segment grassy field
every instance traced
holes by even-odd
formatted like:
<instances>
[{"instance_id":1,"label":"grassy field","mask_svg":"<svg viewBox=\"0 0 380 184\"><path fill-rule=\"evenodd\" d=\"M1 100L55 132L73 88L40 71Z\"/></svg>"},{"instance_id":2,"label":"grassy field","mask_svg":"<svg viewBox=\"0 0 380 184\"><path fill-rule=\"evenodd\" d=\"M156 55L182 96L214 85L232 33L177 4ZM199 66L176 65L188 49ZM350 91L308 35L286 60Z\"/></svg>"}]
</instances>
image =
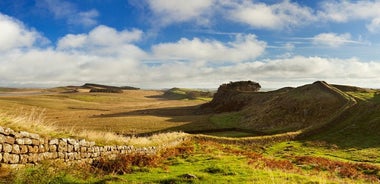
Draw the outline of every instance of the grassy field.
<instances>
[{"instance_id":1,"label":"grassy field","mask_svg":"<svg viewBox=\"0 0 380 184\"><path fill-rule=\"evenodd\" d=\"M59 93L47 95L43 95L0 97L1 112L19 115L29 114L32 111L40 111L43 115L46 121L62 129L87 130L109 131L121 134L129 134L148 133L169 130L203 128L207 126L208 119L208 115L200 115L195 113L199 104L205 103L205 100L168 100L164 98L162 91L128 90L121 94L91 93L84 92L67 94ZM189 126L185 125L192 124Z\"/></svg>"},{"instance_id":2,"label":"grassy field","mask_svg":"<svg viewBox=\"0 0 380 184\"><path fill-rule=\"evenodd\" d=\"M331 145L312 142L307 143L294 141L278 143L270 145L239 145L223 144L207 141L189 141L174 150L169 150L164 154L157 156L138 156L131 162L140 164L130 166L121 173L117 174L119 169L103 170L99 167L94 166L73 165L69 166L56 163L46 163L37 166L25 168L9 175L7 179L16 183L264 183L363 183L374 183L379 182L380 172L380 164L370 163L363 158L367 158L364 153L358 154L358 161L347 157L346 150L342 150ZM128 165L128 161L123 163Z\"/></svg>"},{"instance_id":3,"label":"grassy field","mask_svg":"<svg viewBox=\"0 0 380 184\"><path fill-rule=\"evenodd\" d=\"M256 134L252 131L239 131L239 128L247 128L238 124L246 117L247 109L237 112L228 112L217 114L202 112L199 106L210 99L189 99L176 89L169 96L162 91L146 90L128 90L121 94L90 93L83 91L76 93L55 93L38 95L4 96L0 97L0 125L9 126L17 130L30 130L38 133L50 131L57 136L73 136L81 132L83 137L90 138L84 135L87 130L93 137L112 137L121 141L125 144L142 145L158 145L164 142L169 142L179 136L196 137L187 134L179 133L162 134L131 140L121 135L125 134L154 133L172 131L227 130L205 132L208 136L204 139L192 139L184 144L155 156L137 155L128 159L137 165L122 161L110 161L117 167L127 167L121 173L116 170L107 170L95 165L68 165L49 162L15 171L0 167L1 172L0 183L61 183L376 183L380 182L380 108L377 90L360 91L349 91L344 93L345 97L354 97L358 103L347 109L333 121L327 123L328 127L322 127L312 135L293 140L275 141L275 136L266 136L269 141L261 141L264 137L248 137ZM310 99L301 91L297 91L291 99L302 98L305 108ZM294 101L288 102L286 98L277 100L294 106ZM144 159L149 161L143 162L134 159ZM102 144L116 143L106 141ZM322 93L314 98L322 97ZM220 136L235 138L220 138ZM271 104L264 106L269 108Z\"/></svg>"}]
</instances>

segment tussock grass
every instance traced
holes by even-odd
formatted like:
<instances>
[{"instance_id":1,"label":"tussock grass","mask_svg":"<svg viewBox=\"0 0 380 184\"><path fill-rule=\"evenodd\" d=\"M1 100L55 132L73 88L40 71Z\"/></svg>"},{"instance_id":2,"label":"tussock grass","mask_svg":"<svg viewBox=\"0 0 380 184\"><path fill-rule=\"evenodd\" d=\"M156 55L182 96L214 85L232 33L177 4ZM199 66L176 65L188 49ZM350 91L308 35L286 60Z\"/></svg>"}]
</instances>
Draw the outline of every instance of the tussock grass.
<instances>
[{"instance_id":1,"label":"tussock grass","mask_svg":"<svg viewBox=\"0 0 380 184\"><path fill-rule=\"evenodd\" d=\"M10 128L16 131L27 131L33 133L37 133L43 136L49 136L54 133L55 135L58 131L58 129L54 126L52 122L47 121L45 118L45 110L43 109L38 108L26 109L22 108L15 112L1 112L0 115L0 126L4 126L5 127Z\"/></svg>"},{"instance_id":2,"label":"tussock grass","mask_svg":"<svg viewBox=\"0 0 380 184\"><path fill-rule=\"evenodd\" d=\"M156 134L148 137L140 137L132 136L128 137L112 132L101 131L91 130L78 130L72 127L70 128L59 128L52 122L46 120L45 115L45 109L37 108L33 108L29 109L20 109L19 111L10 113L11 112L0 112L0 125L5 127L10 128L16 131L25 131L38 134L44 137L67 138L67 137L81 139L85 139L89 141L93 141L100 145L131 145L141 147L152 146L169 147L173 144L175 144L180 140L186 139L189 135L181 132L172 132Z\"/></svg>"}]
</instances>

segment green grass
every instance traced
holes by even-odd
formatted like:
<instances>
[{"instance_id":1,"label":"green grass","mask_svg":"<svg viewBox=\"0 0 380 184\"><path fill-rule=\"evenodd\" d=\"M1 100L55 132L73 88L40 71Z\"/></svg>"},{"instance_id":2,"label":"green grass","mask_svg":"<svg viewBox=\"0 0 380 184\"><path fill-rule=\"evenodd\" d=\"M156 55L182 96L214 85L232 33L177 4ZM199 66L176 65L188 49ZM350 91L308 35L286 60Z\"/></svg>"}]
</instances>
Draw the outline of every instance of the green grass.
<instances>
[{"instance_id":1,"label":"green grass","mask_svg":"<svg viewBox=\"0 0 380 184\"><path fill-rule=\"evenodd\" d=\"M233 113L228 113L216 114L210 117L211 124L212 122L216 127L221 128L235 128L239 125L238 124L242 117L240 113L238 112L231 112Z\"/></svg>"},{"instance_id":2,"label":"green grass","mask_svg":"<svg viewBox=\"0 0 380 184\"><path fill-rule=\"evenodd\" d=\"M362 149L358 148L340 148L336 145L332 144L328 144L327 142L317 141L309 141L305 142L297 141L291 141L287 142L283 142L274 144L265 149L265 155L270 155L278 157L285 157L291 155L308 155L327 158L330 159L340 160L354 162L367 162L371 163L380 164L380 157L377 156L380 154L380 148L366 148Z\"/></svg>"},{"instance_id":3,"label":"green grass","mask_svg":"<svg viewBox=\"0 0 380 184\"><path fill-rule=\"evenodd\" d=\"M173 88L168 90L167 90L164 95L164 97L173 100L192 100L211 101L212 99L212 93L207 91L203 91L194 89L180 88Z\"/></svg>"},{"instance_id":4,"label":"green grass","mask_svg":"<svg viewBox=\"0 0 380 184\"><path fill-rule=\"evenodd\" d=\"M375 102L379 103L380 101L380 93L374 90L370 90L372 91L364 92L348 92L346 93L358 99L365 101Z\"/></svg>"},{"instance_id":5,"label":"green grass","mask_svg":"<svg viewBox=\"0 0 380 184\"><path fill-rule=\"evenodd\" d=\"M132 173L120 175L92 173L93 169L85 167L64 167L60 166L53 168L48 164L30 167L17 171L13 176L14 183L229 183L233 184L248 183L352 183L368 183L369 181L358 178L354 179L347 177L341 177L338 173L320 170L316 170L311 166L300 166L287 161L285 159L288 155L280 150L290 150L289 147L293 145L292 152L303 157L312 151L317 152L312 156L321 156L323 151L326 153L333 148L326 147L326 150L320 150L316 147L311 147L304 150L305 145L299 142L284 142L265 147L255 147L251 145L244 146L232 145L227 145L210 142L195 142L191 144L196 148L191 154L184 154L170 157L161 164L154 166L133 167ZM328 156L328 159L335 160L344 160L344 159ZM293 167L284 167L283 163L289 164ZM188 178L185 176L195 176L195 178ZM297 155L290 155L294 157Z\"/></svg>"},{"instance_id":6,"label":"green grass","mask_svg":"<svg viewBox=\"0 0 380 184\"><path fill-rule=\"evenodd\" d=\"M204 134L208 135L223 137L247 137L256 135L248 132L236 131L223 131L221 132L215 132L206 133Z\"/></svg>"}]
</instances>

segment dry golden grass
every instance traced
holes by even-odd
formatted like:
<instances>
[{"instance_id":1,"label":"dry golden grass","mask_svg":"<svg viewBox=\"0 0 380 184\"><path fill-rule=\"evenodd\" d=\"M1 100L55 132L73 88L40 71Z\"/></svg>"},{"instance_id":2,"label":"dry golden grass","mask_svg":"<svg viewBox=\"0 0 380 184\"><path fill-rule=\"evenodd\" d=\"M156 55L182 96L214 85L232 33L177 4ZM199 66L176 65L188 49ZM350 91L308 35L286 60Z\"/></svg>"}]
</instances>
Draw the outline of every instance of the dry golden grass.
<instances>
[{"instance_id":1,"label":"dry golden grass","mask_svg":"<svg viewBox=\"0 0 380 184\"><path fill-rule=\"evenodd\" d=\"M83 138L90 141L94 141L98 144L105 145L132 145L140 147L153 146L160 146L165 145L170 146L170 143L185 139L189 135L181 132L172 132L157 134L147 137L136 137L134 136L128 137L111 132L91 130L77 130L71 127L65 128L58 128L52 123L46 120L45 115L45 110L43 109L33 108L29 111L24 109L20 109L19 111L11 113L0 113L0 126L8 127L16 131L26 131L38 134L45 137L62 137Z\"/></svg>"},{"instance_id":2,"label":"dry golden grass","mask_svg":"<svg viewBox=\"0 0 380 184\"><path fill-rule=\"evenodd\" d=\"M0 96L0 112L10 114L22 111L29 112L32 108L45 109L44 115L46 122L52 122L58 129L71 129L76 131L89 130L104 132L114 132L120 134L133 134L159 132L165 130L174 130L178 127L193 123L195 120L206 126L208 122L208 117L203 115L190 114L186 114L186 108L190 108L206 102L199 100L169 100L158 97L164 93L162 91L148 90L128 90L121 94L115 94L93 93L84 92L68 94L56 93L45 95L15 96ZM177 115L178 111L184 111L183 115Z\"/></svg>"}]
</instances>

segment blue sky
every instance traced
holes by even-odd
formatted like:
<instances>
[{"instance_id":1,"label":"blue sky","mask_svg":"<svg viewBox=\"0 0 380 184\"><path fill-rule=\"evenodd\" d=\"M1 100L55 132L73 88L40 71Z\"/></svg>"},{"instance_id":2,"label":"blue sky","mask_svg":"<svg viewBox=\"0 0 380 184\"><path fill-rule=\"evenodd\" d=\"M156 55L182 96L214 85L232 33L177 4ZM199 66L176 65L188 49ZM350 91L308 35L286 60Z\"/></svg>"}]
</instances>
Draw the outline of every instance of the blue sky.
<instances>
[{"instance_id":1,"label":"blue sky","mask_svg":"<svg viewBox=\"0 0 380 184\"><path fill-rule=\"evenodd\" d=\"M376 88L380 88L380 1L355 1L331 0L319 1L305 0L301 1L281 0L256 1L252 0L74 0L69 1L57 0L0 0L0 86L32 87L47 87L65 85L79 85L86 82L93 82L117 85L130 85L147 88L188 87L215 88L222 83L238 80L251 80L259 82L265 88L274 88L288 86L296 86L323 79L328 82Z\"/></svg>"}]
</instances>

